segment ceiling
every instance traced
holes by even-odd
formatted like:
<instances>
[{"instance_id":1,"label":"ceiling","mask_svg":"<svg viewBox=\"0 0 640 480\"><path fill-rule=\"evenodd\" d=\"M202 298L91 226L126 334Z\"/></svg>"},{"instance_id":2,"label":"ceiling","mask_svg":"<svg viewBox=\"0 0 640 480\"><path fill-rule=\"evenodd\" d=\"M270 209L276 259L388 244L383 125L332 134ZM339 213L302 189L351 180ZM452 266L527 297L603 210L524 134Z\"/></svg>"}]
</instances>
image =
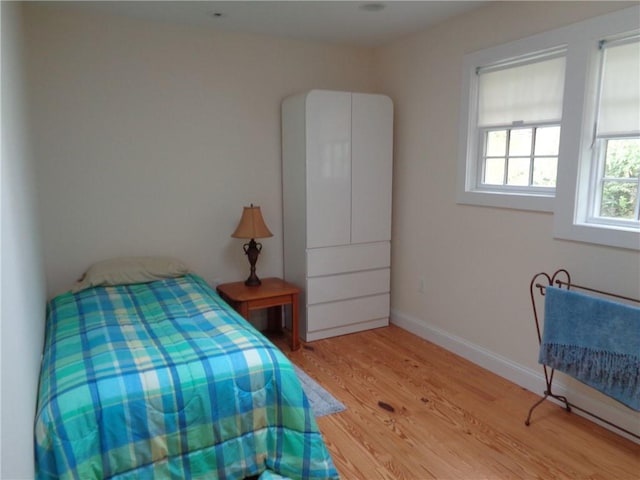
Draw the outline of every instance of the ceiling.
<instances>
[{"instance_id":1,"label":"ceiling","mask_svg":"<svg viewBox=\"0 0 640 480\"><path fill-rule=\"evenodd\" d=\"M396 0L376 1L247 1L238 0L234 1L96 1L68 2L74 6L100 12L142 19L207 27L219 30L261 34L307 40L372 47L379 46L402 37L425 29L455 15L478 7L487 2L477 1L400 1Z\"/></svg>"}]
</instances>

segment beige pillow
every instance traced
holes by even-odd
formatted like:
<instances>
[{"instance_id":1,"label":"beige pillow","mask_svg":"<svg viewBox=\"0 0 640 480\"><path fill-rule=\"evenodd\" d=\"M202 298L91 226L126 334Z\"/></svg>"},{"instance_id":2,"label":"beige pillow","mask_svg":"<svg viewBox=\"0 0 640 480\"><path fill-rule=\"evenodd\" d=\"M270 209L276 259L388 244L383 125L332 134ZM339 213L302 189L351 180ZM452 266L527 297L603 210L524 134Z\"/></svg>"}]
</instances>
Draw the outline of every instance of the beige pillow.
<instances>
[{"instance_id":1,"label":"beige pillow","mask_svg":"<svg viewBox=\"0 0 640 480\"><path fill-rule=\"evenodd\" d=\"M160 257L150 256L148 257L126 257L110 259L93 264L72 288L71 292L77 292L90 287L143 283L151 282L156 280L183 276L189 272L188 267L180 260L170 257Z\"/></svg>"}]
</instances>

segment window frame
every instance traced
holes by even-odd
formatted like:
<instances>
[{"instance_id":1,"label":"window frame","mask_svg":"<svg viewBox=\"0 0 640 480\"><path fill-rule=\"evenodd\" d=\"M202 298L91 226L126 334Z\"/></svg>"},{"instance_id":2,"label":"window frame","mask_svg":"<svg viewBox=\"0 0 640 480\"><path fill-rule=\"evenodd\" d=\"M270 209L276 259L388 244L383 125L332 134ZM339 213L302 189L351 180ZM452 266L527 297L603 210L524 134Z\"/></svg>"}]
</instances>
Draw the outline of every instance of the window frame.
<instances>
[{"instance_id":1,"label":"window frame","mask_svg":"<svg viewBox=\"0 0 640 480\"><path fill-rule=\"evenodd\" d=\"M566 45L562 38L550 37L546 34L539 34L506 44L500 45L466 55L463 61L463 91L461 97L460 154L458 158L458 180L456 192L457 203L527 210L552 212L556 188L542 187L521 187L506 185L495 185L485 184L481 181L484 165L484 131L495 129L493 125L489 127L477 127L479 86L478 69L491 70L493 65L514 63L514 66L540 59L544 60L566 55L565 51ZM549 122L505 125L503 129L514 129L522 127L540 127L549 125Z\"/></svg>"},{"instance_id":2,"label":"window frame","mask_svg":"<svg viewBox=\"0 0 640 480\"><path fill-rule=\"evenodd\" d=\"M618 11L512 42L465 55L463 62L463 81L461 97L458 167L456 203L554 213L553 232L555 238L636 250L640 250L640 231L621 222L593 222L591 207L592 184L595 167L592 147L597 108L596 104L600 63L599 40L638 30L638 20L640 16L640 6L633 6ZM478 188L480 147L476 124L478 89L475 72L479 66L488 65L511 58L525 57L539 51L562 48L566 48L565 82L563 98L560 145L555 194L538 192L530 193Z\"/></svg>"},{"instance_id":3,"label":"window frame","mask_svg":"<svg viewBox=\"0 0 640 480\"><path fill-rule=\"evenodd\" d=\"M640 132L614 133L601 135L598 130L597 120L601 112L603 78L606 61L606 53L608 48L636 43L640 43L640 26L632 36L628 32L605 39L599 40L598 65L596 76L597 88L596 97L593 101L594 115L593 140L591 146L591 178L588 195L589 209L584 222L602 225L606 227L628 227L640 230L640 218L638 214L640 203L640 179L607 177L605 173L606 167L606 160L610 141L629 139L640 139ZM606 181L620 183L636 183L637 187L634 219L627 219L611 217L600 215L604 185Z\"/></svg>"},{"instance_id":4,"label":"window frame","mask_svg":"<svg viewBox=\"0 0 640 480\"><path fill-rule=\"evenodd\" d=\"M557 238L635 250L640 250L640 229L619 221L594 221L592 209L594 205L593 177L597 174L596 143L593 138L597 118L599 78L601 69L600 40L606 38L637 31L640 14L640 6L635 6L573 25L573 38L570 44L572 56L571 68L567 70L566 82L572 88L565 88L565 105L572 105L574 110L567 118L568 132L561 141L560 156L569 161L561 161L558 168L558 178L554 216L554 236Z\"/></svg>"}]
</instances>

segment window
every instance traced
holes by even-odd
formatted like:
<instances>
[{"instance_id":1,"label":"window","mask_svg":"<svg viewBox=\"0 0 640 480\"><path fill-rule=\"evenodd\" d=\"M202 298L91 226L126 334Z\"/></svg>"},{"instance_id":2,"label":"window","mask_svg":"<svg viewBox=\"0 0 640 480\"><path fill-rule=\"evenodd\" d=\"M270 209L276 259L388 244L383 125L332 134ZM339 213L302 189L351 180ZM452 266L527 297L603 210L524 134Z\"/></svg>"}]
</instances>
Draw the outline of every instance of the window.
<instances>
[{"instance_id":1,"label":"window","mask_svg":"<svg viewBox=\"0 0 640 480\"><path fill-rule=\"evenodd\" d=\"M640 6L632 7L507 44L465 55L461 115L459 169L457 188L457 203L549 212L554 213L554 237L640 250L640 29Z\"/></svg>"},{"instance_id":2,"label":"window","mask_svg":"<svg viewBox=\"0 0 640 480\"><path fill-rule=\"evenodd\" d=\"M504 207L551 211L556 186L565 79L566 47L561 43L542 41L496 48L471 55L467 60L468 75L467 82L469 109L466 113L465 136L463 140L465 180L458 194L459 202Z\"/></svg>"},{"instance_id":3,"label":"window","mask_svg":"<svg viewBox=\"0 0 640 480\"><path fill-rule=\"evenodd\" d=\"M538 126L481 130L484 142L482 160L482 176L480 182L482 186L522 187L527 190L532 190L536 189L554 191L556 183L560 128L559 124L558 125Z\"/></svg>"},{"instance_id":4,"label":"window","mask_svg":"<svg viewBox=\"0 0 640 480\"><path fill-rule=\"evenodd\" d=\"M554 214L554 236L561 238L630 249L640 250L640 223L638 214L640 163L640 33L639 28L640 8L632 7L591 21L587 24L589 35L576 42L576 57L584 59L574 71L567 73L572 79L571 102L580 102L569 122L571 134L561 138L558 184Z\"/></svg>"},{"instance_id":5,"label":"window","mask_svg":"<svg viewBox=\"0 0 640 480\"><path fill-rule=\"evenodd\" d=\"M591 221L613 224L617 223L621 225L638 223L639 218L639 203L638 186L640 179L640 137L630 138L600 138L596 156L597 160L597 180L594 186L593 217Z\"/></svg>"},{"instance_id":6,"label":"window","mask_svg":"<svg viewBox=\"0 0 640 480\"><path fill-rule=\"evenodd\" d=\"M555 188L565 67L564 50L559 50L520 58L477 69L478 95L478 117L477 124L480 146L478 177L475 188L480 189L488 187L492 190L536 192L552 194Z\"/></svg>"},{"instance_id":7,"label":"window","mask_svg":"<svg viewBox=\"0 0 640 480\"><path fill-rule=\"evenodd\" d=\"M594 172L590 195L590 211L589 222L603 224L636 227L640 226L639 220L640 144L640 38L636 35L612 40L603 40L600 44L601 58L599 80L600 85L598 102L592 163Z\"/></svg>"}]
</instances>

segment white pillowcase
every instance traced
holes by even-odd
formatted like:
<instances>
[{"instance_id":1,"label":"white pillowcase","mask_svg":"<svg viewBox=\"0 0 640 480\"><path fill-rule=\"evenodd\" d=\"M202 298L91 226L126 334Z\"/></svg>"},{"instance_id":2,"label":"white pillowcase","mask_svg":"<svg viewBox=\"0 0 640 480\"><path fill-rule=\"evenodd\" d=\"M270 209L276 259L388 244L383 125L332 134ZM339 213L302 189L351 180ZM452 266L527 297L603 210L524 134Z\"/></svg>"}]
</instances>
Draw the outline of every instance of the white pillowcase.
<instances>
[{"instance_id":1,"label":"white pillowcase","mask_svg":"<svg viewBox=\"0 0 640 480\"><path fill-rule=\"evenodd\" d=\"M87 288L99 286L110 286L127 284L146 283L162 279L179 277L189 273L189 269L181 260L171 257L148 256L150 257L124 257L111 259L95 263L88 269L82 277L72 288L71 292L77 292Z\"/></svg>"}]
</instances>

